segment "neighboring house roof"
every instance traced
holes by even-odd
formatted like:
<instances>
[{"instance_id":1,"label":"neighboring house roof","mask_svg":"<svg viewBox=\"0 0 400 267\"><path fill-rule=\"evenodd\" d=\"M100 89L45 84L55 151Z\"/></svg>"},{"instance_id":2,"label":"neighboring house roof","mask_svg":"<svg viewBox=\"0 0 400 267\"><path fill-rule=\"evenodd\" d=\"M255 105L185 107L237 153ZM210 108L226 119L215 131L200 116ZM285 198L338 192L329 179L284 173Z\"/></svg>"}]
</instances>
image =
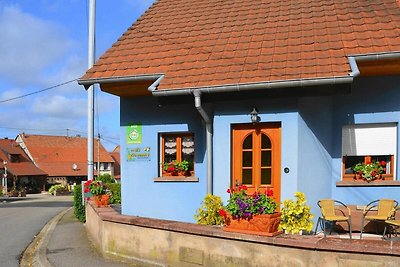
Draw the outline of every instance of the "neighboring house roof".
<instances>
[{"instance_id":1,"label":"neighboring house roof","mask_svg":"<svg viewBox=\"0 0 400 267\"><path fill-rule=\"evenodd\" d=\"M113 151L109 153L112 158L113 158L114 162L114 177L115 179L119 179L121 178L120 173L120 167L121 163L120 158L120 147L118 144Z\"/></svg>"},{"instance_id":2,"label":"neighboring house roof","mask_svg":"<svg viewBox=\"0 0 400 267\"><path fill-rule=\"evenodd\" d=\"M7 139L0 139L0 165L3 170L4 168L3 161L7 161L7 172L15 176L47 176L46 172L35 166L33 162L29 158L15 140Z\"/></svg>"},{"instance_id":3,"label":"neighboring house roof","mask_svg":"<svg viewBox=\"0 0 400 267\"><path fill-rule=\"evenodd\" d=\"M159 0L154 3L141 18L130 27L123 35L95 64L79 81L84 81L123 77L144 77L147 75L166 74L157 89L172 89L197 88L223 85L339 77L349 77L350 67L347 56L354 55L400 51L400 2L395 0L371 1L356 1L352 0L336 1L309 0L305 1L285 1L277 0L265 1L247 0L224 1L216 0Z\"/></svg>"},{"instance_id":4,"label":"neighboring house roof","mask_svg":"<svg viewBox=\"0 0 400 267\"><path fill-rule=\"evenodd\" d=\"M47 172L50 177L57 176L87 176L87 139L79 136L72 137L62 136L36 135L20 134L17 139L21 146L26 148L35 163L42 169ZM105 149L100 142L100 162L114 162L114 161ZM95 139L94 146L94 161L98 162L97 149L98 143ZM72 165L77 164L77 169L73 170Z\"/></svg>"}]
</instances>

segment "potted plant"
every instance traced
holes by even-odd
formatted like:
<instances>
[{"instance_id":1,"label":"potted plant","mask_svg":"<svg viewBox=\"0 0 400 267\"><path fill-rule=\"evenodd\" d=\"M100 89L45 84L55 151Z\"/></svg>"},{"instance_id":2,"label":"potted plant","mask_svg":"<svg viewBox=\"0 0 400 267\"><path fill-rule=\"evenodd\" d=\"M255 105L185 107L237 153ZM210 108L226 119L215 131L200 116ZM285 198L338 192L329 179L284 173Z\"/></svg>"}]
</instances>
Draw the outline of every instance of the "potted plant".
<instances>
[{"instance_id":1,"label":"potted plant","mask_svg":"<svg viewBox=\"0 0 400 267\"><path fill-rule=\"evenodd\" d=\"M191 172L193 168L192 167L192 163L186 160L184 160L179 163L178 162L178 166L179 174L183 176L190 176L192 175Z\"/></svg>"},{"instance_id":2,"label":"potted plant","mask_svg":"<svg viewBox=\"0 0 400 267\"><path fill-rule=\"evenodd\" d=\"M178 169L179 165L178 162L175 160L168 162L164 162L162 163L163 169L163 175L172 176L176 176L178 175L179 167Z\"/></svg>"},{"instance_id":3,"label":"potted plant","mask_svg":"<svg viewBox=\"0 0 400 267\"><path fill-rule=\"evenodd\" d=\"M87 193L89 192L93 194L93 200L97 206L98 207L102 207L109 206L110 196L111 198L111 192L108 188L106 184L100 181L96 180L89 180L84 183L84 192Z\"/></svg>"},{"instance_id":4,"label":"potted plant","mask_svg":"<svg viewBox=\"0 0 400 267\"><path fill-rule=\"evenodd\" d=\"M207 194L202 203L202 207L198 209L195 216L194 217L198 224L205 225L222 225L224 221L224 218L219 215L219 211L223 208L221 197L212 195L213 194Z\"/></svg>"},{"instance_id":5,"label":"potted plant","mask_svg":"<svg viewBox=\"0 0 400 267\"><path fill-rule=\"evenodd\" d=\"M283 201L283 206L281 210L282 215L281 216L281 221L279 227L279 229L285 230L285 233L294 234L300 234L304 231L311 232L313 224L312 220L313 216L310 212L310 206L306 205L306 201L305 194L301 192L297 192L293 195L296 197L296 200L289 199Z\"/></svg>"},{"instance_id":6,"label":"potted plant","mask_svg":"<svg viewBox=\"0 0 400 267\"><path fill-rule=\"evenodd\" d=\"M219 211L220 216L224 217L224 221L225 225L224 230L238 232L268 236L274 236L281 233L278 229L281 214L280 212L276 212L277 204L272 197L274 192L270 189L268 189L264 192L257 191L251 195L247 195L247 187L244 185L240 185L236 190L232 188L227 190L230 195L227 205Z\"/></svg>"},{"instance_id":7,"label":"potted plant","mask_svg":"<svg viewBox=\"0 0 400 267\"><path fill-rule=\"evenodd\" d=\"M376 179L379 179L382 175L382 174L386 172L386 162L384 161L365 161L367 162L358 163L352 167L353 171L355 174L355 178L361 177L361 179L366 180L364 181L370 182Z\"/></svg>"},{"instance_id":8,"label":"potted plant","mask_svg":"<svg viewBox=\"0 0 400 267\"><path fill-rule=\"evenodd\" d=\"M191 176L192 174L192 163L186 160L179 162L175 160L171 161L162 163L163 169L163 175L170 176Z\"/></svg>"}]
</instances>

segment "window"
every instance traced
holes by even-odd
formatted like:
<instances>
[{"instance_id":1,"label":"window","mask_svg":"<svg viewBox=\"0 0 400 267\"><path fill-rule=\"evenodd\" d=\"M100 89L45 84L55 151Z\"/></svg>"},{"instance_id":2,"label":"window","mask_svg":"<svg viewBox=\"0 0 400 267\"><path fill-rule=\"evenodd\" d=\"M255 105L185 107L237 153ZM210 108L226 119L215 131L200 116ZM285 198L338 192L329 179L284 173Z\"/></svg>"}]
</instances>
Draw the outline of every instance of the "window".
<instances>
[{"instance_id":1,"label":"window","mask_svg":"<svg viewBox=\"0 0 400 267\"><path fill-rule=\"evenodd\" d=\"M342 128L342 174L343 180L350 180L354 178L353 170L352 167L358 163L364 163L378 161L386 161L385 171L382 175L383 178L387 180L394 180L396 151L397 149L397 125L393 123L383 123L381 124L367 124L347 125Z\"/></svg>"},{"instance_id":2,"label":"window","mask_svg":"<svg viewBox=\"0 0 400 267\"><path fill-rule=\"evenodd\" d=\"M161 134L161 150L160 148L161 155L160 174L163 176L194 176L194 169L193 171L194 164L194 154L195 150L194 145L194 135L189 133L183 133L179 134Z\"/></svg>"},{"instance_id":3,"label":"window","mask_svg":"<svg viewBox=\"0 0 400 267\"><path fill-rule=\"evenodd\" d=\"M11 162L13 163L20 162L20 155L18 154L11 154L9 155L10 161Z\"/></svg>"}]
</instances>

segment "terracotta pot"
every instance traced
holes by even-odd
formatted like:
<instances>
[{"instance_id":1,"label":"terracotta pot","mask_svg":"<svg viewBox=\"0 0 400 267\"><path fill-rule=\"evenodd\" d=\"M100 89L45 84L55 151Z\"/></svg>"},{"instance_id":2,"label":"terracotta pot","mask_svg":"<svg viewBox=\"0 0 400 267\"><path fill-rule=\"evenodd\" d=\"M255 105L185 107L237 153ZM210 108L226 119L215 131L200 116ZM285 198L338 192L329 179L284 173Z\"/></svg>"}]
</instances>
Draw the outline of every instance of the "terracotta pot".
<instances>
[{"instance_id":1,"label":"terracotta pot","mask_svg":"<svg viewBox=\"0 0 400 267\"><path fill-rule=\"evenodd\" d=\"M106 194L104 195L97 195L93 196L93 200L97 207L109 207L110 195Z\"/></svg>"},{"instance_id":2,"label":"terracotta pot","mask_svg":"<svg viewBox=\"0 0 400 267\"><path fill-rule=\"evenodd\" d=\"M280 234L283 232L278 230L278 225L279 227L281 212L276 212L273 214L267 214L255 215L250 219L239 219L227 218L226 222L226 226L224 228L225 231L236 232L259 235L268 236L275 236Z\"/></svg>"}]
</instances>

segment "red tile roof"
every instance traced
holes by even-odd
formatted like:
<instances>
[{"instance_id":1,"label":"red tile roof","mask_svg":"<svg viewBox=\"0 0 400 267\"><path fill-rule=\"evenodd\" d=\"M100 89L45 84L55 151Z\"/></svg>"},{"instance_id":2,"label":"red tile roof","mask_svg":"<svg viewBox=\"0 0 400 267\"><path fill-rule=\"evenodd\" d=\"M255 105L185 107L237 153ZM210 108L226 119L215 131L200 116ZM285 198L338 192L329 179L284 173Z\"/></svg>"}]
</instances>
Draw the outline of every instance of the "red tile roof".
<instances>
[{"instance_id":1,"label":"red tile roof","mask_svg":"<svg viewBox=\"0 0 400 267\"><path fill-rule=\"evenodd\" d=\"M120 156L120 147L119 145L115 147L115 148L111 153L110 151L110 156L113 158L114 162L114 175L115 179L121 179L120 170L121 163Z\"/></svg>"},{"instance_id":2,"label":"red tile roof","mask_svg":"<svg viewBox=\"0 0 400 267\"><path fill-rule=\"evenodd\" d=\"M18 144L14 140L8 139L0 139L0 168L4 169L3 161L7 161L7 172L15 176L47 176L47 174L42 170L34 165L34 164L29 158ZM18 162L14 162L10 159L10 155L18 156Z\"/></svg>"},{"instance_id":3,"label":"red tile roof","mask_svg":"<svg viewBox=\"0 0 400 267\"><path fill-rule=\"evenodd\" d=\"M159 89L175 89L258 82L270 82L284 80L297 80L310 78L339 77L349 76L350 68L346 55L391 52L400 52L400 2L395 0L369 1L345 0L341 1L325 0L307 0L291 1L271 0L267 1L243 0L222 1L218 0L159 0L136 22L120 38L96 63L80 80L85 80L129 76L139 76L153 74L165 74L165 78L160 82Z\"/></svg>"},{"instance_id":4,"label":"red tile roof","mask_svg":"<svg viewBox=\"0 0 400 267\"><path fill-rule=\"evenodd\" d=\"M79 137L54 136L42 135L37 135L19 134L33 159L40 168L47 172L50 177L59 176L87 176L87 138ZM100 142L100 162L114 162L114 161L105 149ZM95 139L94 149L95 151L94 160L96 163L98 158L97 153L97 142ZM78 168L75 170L71 169L73 164L76 164Z\"/></svg>"}]
</instances>

